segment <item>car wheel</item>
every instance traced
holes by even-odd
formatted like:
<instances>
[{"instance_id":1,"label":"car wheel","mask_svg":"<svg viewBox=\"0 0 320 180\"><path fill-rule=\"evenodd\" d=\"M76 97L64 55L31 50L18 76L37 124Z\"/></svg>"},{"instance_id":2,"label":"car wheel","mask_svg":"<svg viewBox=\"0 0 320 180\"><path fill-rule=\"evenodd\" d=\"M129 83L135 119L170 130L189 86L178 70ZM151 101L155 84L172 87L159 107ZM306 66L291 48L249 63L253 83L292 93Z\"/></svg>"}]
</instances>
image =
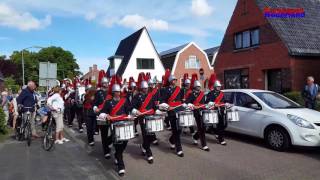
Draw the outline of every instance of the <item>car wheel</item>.
<instances>
[{"instance_id":1,"label":"car wheel","mask_svg":"<svg viewBox=\"0 0 320 180\"><path fill-rule=\"evenodd\" d=\"M287 132L287 131L282 128L277 127L273 127L268 130L266 134L266 139L267 143L271 149L278 151L284 151L288 149L290 144L290 138Z\"/></svg>"}]
</instances>

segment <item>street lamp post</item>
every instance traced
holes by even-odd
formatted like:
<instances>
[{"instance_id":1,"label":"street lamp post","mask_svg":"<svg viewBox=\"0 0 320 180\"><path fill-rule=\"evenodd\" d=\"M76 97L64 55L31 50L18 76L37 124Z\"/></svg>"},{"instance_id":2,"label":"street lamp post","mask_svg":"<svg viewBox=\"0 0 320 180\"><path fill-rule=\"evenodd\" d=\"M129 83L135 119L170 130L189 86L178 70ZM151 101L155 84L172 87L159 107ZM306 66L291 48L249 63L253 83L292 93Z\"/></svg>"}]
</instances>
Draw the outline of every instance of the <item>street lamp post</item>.
<instances>
[{"instance_id":1,"label":"street lamp post","mask_svg":"<svg viewBox=\"0 0 320 180\"><path fill-rule=\"evenodd\" d=\"M22 74L23 78L22 76L23 80L23 85L25 85L25 77L24 62L24 58L23 54L25 50L27 50L31 48L36 48L41 49L44 47L36 46L32 46L30 47L29 47L22 49L22 53L21 51L22 57Z\"/></svg>"}]
</instances>

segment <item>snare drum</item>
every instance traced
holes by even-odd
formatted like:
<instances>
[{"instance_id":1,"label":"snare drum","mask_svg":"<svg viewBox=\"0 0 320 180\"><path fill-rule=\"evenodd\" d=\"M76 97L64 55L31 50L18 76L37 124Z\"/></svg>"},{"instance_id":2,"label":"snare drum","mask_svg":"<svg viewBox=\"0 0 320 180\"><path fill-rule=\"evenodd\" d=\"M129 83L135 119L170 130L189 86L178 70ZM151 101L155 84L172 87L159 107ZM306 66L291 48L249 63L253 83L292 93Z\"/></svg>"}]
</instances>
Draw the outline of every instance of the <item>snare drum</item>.
<instances>
[{"instance_id":1,"label":"snare drum","mask_svg":"<svg viewBox=\"0 0 320 180\"><path fill-rule=\"evenodd\" d=\"M132 121L120 121L112 124L113 131L115 140L117 142L122 141L126 141L131 139L134 138L134 122Z\"/></svg>"},{"instance_id":2,"label":"snare drum","mask_svg":"<svg viewBox=\"0 0 320 180\"><path fill-rule=\"evenodd\" d=\"M181 111L177 113L178 117L178 122L180 127L188 127L195 126L195 121L194 116L192 111Z\"/></svg>"},{"instance_id":3,"label":"snare drum","mask_svg":"<svg viewBox=\"0 0 320 180\"><path fill-rule=\"evenodd\" d=\"M203 110L202 113L202 119L204 124L217 124L218 122L218 114L216 110Z\"/></svg>"},{"instance_id":4,"label":"snare drum","mask_svg":"<svg viewBox=\"0 0 320 180\"><path fill-rule=\"evenodd\" d=\"M155 115L151 116L146 116L145 118L145 122L146 130L148 133L159 132L164 130L164 117L160 115Z\"/></svg>"},{"instance_id":5,"label":"snare drum","mask_svg":"<svg viewBox=\"0 0 320 180\"><path fill-rule=\"evenodd\" d=\"M239 115L238 110L227 110L226 116L227 120L227 121L232 122L238 122L239 120Z\"/></svg>"},{"instance_id":6,"label":"snare drum","mask_svg":"<svg viewBox=\"0 0 320 180\"><path fill-rule=\"evenodd\" d=\"M99 119L97 116L97 125L107 125L107 121L104 119Z\"/></svg>"}]
</instances>

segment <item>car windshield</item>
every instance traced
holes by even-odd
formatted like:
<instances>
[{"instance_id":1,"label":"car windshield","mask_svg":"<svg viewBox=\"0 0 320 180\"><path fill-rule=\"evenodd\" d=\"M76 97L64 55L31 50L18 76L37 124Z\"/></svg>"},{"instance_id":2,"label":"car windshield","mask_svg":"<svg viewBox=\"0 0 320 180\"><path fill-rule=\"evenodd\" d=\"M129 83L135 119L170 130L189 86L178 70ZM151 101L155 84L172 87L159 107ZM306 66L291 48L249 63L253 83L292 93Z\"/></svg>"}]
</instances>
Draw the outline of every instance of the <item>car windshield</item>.
<instances>
[{"instance_id":1,"label":"car windshield","mask_svg":"<svg viewBox=\"0 0 320 180\"><path fill-rule=\"evenodd\" d=\"M302 106L287 98L276 93L272 92L253 92L253 94L263 101L265 103L272 108L279 109L299 108L303 108Z\"/></svg>"}]
</instances>

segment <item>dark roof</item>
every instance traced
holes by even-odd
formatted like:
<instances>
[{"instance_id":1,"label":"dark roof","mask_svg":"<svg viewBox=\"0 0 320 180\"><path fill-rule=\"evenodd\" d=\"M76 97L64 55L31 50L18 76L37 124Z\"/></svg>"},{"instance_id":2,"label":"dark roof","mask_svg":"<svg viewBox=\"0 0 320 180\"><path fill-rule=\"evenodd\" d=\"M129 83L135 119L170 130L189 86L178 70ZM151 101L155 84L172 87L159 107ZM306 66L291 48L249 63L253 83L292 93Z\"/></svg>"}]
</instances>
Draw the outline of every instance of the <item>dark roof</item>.
<instances>
[{"instance_id":1,"label":"dark roof","mask_svg":"<svg viewBox=\"0 0 320 180\"><path fill-rule=\"evenodd\" d=\"M189 44L190 43L185 43L187 44L184 44L180 46L164 51L160 53L160 58L163 65L165 69L169 69L171 71L174 64L175 58L178 52Z\"/></svg>"},{"instance_id":2,"label":"dark roof","mask_svg":"<svg viewBox=\"0 0 320 180\"><path fill-rule=\"evenodd\" d=\"M214 54L219 51L220 46L216 46L216 47L209 48L203 51L207 54L210 64L211 66L212 63Z\"/></svg>"},{"instance_id":3,"label":"dark roof","mask_svg":"<svg viewBox=\"0 0 320 180\"><path fill-rule=\"evenodd\" d=\"M255 0L258 6L263 12L263 8L267 7L274 8L303 8L305 12L305 17L299 18L267 18L267 19L287 47L290 55L303 56L320 56L320 0Z\"/></svg>"},{"instance_id":4,"label":"dark roof","mask_svg":"<svg viewBox=\"0 0 320 180\"><path fill-rule=\"evenodd\" d=\"M123 58L119 67L116 73L117 74L121 76L122 76L127 66L133 52L140 37L145 27L142 28L121 41L116 51L115 56L123 56Z\"/></svg>"},{"instance_id":5,"label":"dark roof","mask_svg":"<svg viewBox=\"0 0 320 180\"><path fill-rule=\"evenodd\" d=\"M177 53L178 52L189 44L190 43L185 43L187 44L184 44L180 46L167 50L160 53L161 58L163 56L172 56L170 55L175 56Z\"/></svg>"}]
</instances>

